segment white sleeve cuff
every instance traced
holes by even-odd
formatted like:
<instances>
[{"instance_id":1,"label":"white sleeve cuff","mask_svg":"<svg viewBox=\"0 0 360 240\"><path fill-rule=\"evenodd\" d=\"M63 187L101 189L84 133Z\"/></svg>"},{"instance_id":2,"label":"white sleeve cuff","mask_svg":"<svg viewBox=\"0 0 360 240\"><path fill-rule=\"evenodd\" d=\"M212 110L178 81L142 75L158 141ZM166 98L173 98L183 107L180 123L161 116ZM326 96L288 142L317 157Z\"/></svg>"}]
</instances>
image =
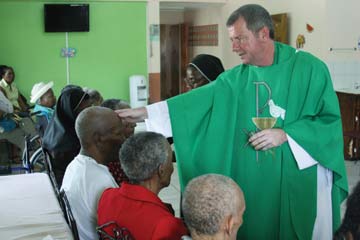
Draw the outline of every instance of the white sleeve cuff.
<instances>
[{"instance_id":1,"label":"white sleeve cuff","mask_svg":"<svg viewBox=\"0 0 360 240\"><path fill-rule=\"evenodd\" d=\"M172 131L170 118L169 113L168 106L166 101L163 101L156 103L146 106L147 114L148 112L148 117L145 121L147 131L151 131L159 133L165 136L166 137L172 137Z\"/></svg>"},{"instance_id":2,"label":"white sleeve cuff","mask_svg":"<svg viewBox=\"0 0 360 240\"><path fill-rule=\"evenodd\" d=\"M318 164L318 162L311 157L306 151L287 134L286 134L290 148L294 156L297 163L299 169L302 170L304 169L312 166Z\"/></svg>"}]
</instances>

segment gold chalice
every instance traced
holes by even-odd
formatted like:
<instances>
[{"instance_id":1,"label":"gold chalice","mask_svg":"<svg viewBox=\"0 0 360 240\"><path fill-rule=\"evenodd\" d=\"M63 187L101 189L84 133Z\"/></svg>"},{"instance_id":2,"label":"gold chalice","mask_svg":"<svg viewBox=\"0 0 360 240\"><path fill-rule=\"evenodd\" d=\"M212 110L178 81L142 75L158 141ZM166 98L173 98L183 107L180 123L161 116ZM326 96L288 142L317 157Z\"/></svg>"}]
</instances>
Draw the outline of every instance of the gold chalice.
<instances>
[{"instance_id":1,"label":"gold chalice","mask_svg":"<svg viewBox=\"0 0 360 240\"><path fill-rule=\"evenodd\" d=\"M277 119L278 118L270 117L253 117L252 120L256 127L260 130L269 129L274 127L276 123Z\"/></svg>"},{"instance_id":2,"label":"gold chalice","mask_svg":"<svg viewBox=\"0 0 360 240\"><path fill-rule=\"evenodd\" d=\"M270 117L253 117L252 120L255 125L259 130L270 129L274 127L276 123L277 119L278 118ZM265 152L266 153L269 151L272 155L274 159L275 157L275 153L273 149L270 149ZM257 163L259 160L258 151L256 151L256 157Z\"/></svg>"}]
</instances>

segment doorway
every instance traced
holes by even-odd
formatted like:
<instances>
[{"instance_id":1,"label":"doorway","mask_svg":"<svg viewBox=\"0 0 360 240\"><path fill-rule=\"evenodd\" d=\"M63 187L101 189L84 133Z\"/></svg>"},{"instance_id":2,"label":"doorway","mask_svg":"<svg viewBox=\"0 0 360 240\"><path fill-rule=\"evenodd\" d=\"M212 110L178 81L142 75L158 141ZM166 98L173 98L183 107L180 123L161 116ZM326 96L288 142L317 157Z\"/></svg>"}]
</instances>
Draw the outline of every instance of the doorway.
<instances>
[{"instance_id":1,"label":"doorway","mask_svg":"<svg viewBox=\"0 0 360 240\"><path fill-rule=\"evenodd\" d=\"M160 48L161 54L160 61L161 61L160 65L161 99L164 100L177 95L185 91L185 84L183 80L185 76L185 70L188 63L188 28L187 24L160 24Z\"/></svg>"}]
</instances>

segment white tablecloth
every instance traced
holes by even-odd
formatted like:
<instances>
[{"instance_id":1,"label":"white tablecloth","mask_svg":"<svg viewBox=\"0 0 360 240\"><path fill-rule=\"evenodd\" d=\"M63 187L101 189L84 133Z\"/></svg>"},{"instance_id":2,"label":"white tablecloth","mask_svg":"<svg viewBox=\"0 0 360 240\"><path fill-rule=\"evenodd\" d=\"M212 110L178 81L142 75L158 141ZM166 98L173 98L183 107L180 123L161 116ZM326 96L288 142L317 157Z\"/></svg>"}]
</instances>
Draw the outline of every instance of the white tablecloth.
<instances>
[{"instance_id":1,"label":"white tablecloth","mask_svg":"<svg viewBox=\"0 0 360 240\"><path fill-rule=\"evenodd\" d=\"M73 239L71 232L64 218L59 204L57 200L49 179L48 175L44 173L3 176L0 177L0 239L33 240L40 240L49 235L54 239Z\"/></svg>"}]
</instances>

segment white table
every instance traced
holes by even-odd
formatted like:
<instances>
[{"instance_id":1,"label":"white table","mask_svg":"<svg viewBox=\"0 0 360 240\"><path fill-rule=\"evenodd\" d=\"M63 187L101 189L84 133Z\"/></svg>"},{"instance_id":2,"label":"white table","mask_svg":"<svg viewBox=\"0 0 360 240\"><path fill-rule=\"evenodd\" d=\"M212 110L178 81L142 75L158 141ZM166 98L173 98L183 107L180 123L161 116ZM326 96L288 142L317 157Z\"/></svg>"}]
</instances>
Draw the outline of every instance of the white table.
<instances>
[{"instance_id":1,"label":"white table","mask_svg":"<svg viewBox=\"0 0 360 240\"><path fill-rule=\"evenodd\" d=\"M59 204L57 200L50 181L48 175L44 173L33 173L35 174L12 175L0 177L0 239L27 240L40 240L49 235L54 239L73 239L71 232L64 218Z\"/></svg>"}]
</instances>

